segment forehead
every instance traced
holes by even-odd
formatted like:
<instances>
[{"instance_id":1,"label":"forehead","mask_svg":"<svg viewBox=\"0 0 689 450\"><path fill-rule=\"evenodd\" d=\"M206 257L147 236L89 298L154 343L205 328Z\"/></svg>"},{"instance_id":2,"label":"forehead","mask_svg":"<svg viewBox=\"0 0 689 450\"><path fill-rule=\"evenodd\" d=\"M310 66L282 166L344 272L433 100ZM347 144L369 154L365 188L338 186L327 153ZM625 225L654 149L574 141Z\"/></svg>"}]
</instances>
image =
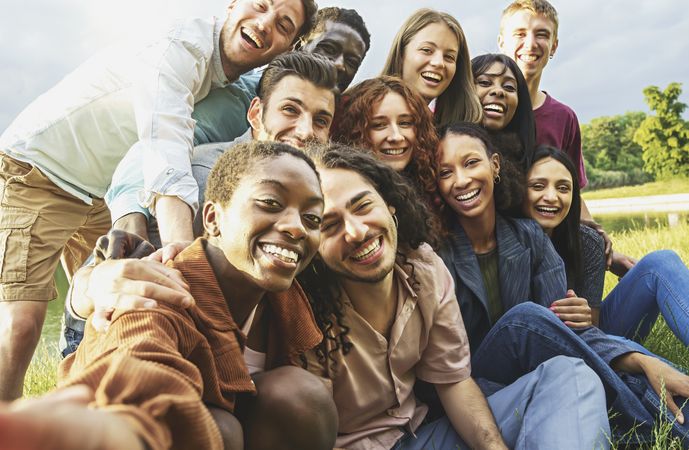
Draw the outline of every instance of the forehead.
<instances>
[{"instance_id":1,"label":"forehead","mask_svg":"<svg viewBox=\"0 0 689 450\"><path fill-rule=\"evenodd\" d=\"M313 41L318 42L324 40L329 40L334 41L347 48L352 48L357 50L363 54L365 50L365 44L359 33L352 27L346 24L332 20L327 20L324 25L324 28L322 33L314 37Z\"/></svg>"},{"instance_id":2,"label":"forehead","mask_svg":"<svg viewBox=\"0 0 689 450\"><path fill-rule=\"evenodd\" d=\"M268 3L272 4L278 16L287 15L293 19L298 29L305 22L305 10L302 0L267 0Z\"/></svg>"},{"instance_id":3,"label":"forehead","mask_svg":"<svg viewBox=\"0 0 689 450\"><path fill-rule=\"evenodd\" d=\"M383 115L389 115L410 114L410 109L408 104L404 97L398 93L393 91L388 91L372 108L372 116Z\"/></svg>"},{"instance_id":4,"label":"forehead","mask_svg":"<svg viewBox=\"0 0 689 450\"><path fill-rule=\"evenodd\" d=\"M278 189L284 193L302 196L306 198L323 199L319 181L315 171L302 159L290 154L283 154L276 157L271 157L260 160L253 167L242 179L239 189L254 190L263 188L270 189ZM277 188L277 183L285 188Z\"/></svg>"},{"instance_id":5,"label":"forehead","mask_svg":"<svg viewBox=\"0 0 689 450\"><path fill-rule=\"evenodd\" d=\"M423 42L430 42L443 49L457 51L459 45L457 37L447 24L440 22L436 22L428 25L423 28L410 40L410 44L417 44Z\"/></svg>"},{"instance_id":6,"label":"forehead","mask_svg":"<svg viewBox=\"0 0 689 450\"><path fill-rule=\"evenodd\" d=\"M572 181L572 176L564 165L558 161L550 157L547 157L536 162L529 171L528 178L540 178L552 180L565 180Z\"/></svg>"},{"instance_id":7,"label":"forehead","mask_svg":"<svg viewBox=\"0 0 689 450\"><path fill-rule=\"evenodd\" d=\"M501 62L495 61L482 73L478 76L484 75L495 76L507 76L511 78L516 78L511 70L511 69Z\"/></svg>"},{"instance_id":8,"label":"forehead","mask_svg":"<svg viewBox=\"0 0 689 450\"><path fill-rule=\"evenodd\" d=\"M335 94L329 89L317 86L310 81L294 75L287 75L276 84L269 96L269 103L275 103L289 98L299 100L307 109L318 110L323 109L333 114L335 109Z\"/></svg>"},{"instance_id":9,"label":"forehead","mask_svg":"<svg viewBox=\"0 0 689 450\"><path fill-rule=\"evenodd\" d=\"M556 26L552 21L542 14L532 12L528 10L520 10L508 16L506 16L503 22L503 32L508 33L519 29L534 30L549 30L552 34Z\"/></svg>"},{"instance_id":10,"label":"forehead","mask_svg":"<svg viewBox=\"0 0 689 450\"><path fill-rule=\"evenodd\" d=\"M373 184L358 173L352 170L344 169L326 169L320 168L319 171L321 178L323 192L325 203L325 211L336 209L344 209L352 198L363 192L370 191L374 197L381 198Z\"/></svg>"},{"instance_id":11,"label":"forehead","mask_svg":"<svg viewBox=\"0 0 689 450\"><path fill-rule=\"evenodd\" d=\"M482 141L474 137L465 135L458 135L450 132L446 137L442 139L440 147L441 151L441 162L444 164L450 164L462 159L463 158L468 155L478 153L487 157L487 151L485 146Z\"/></svg>"}]
</instances>

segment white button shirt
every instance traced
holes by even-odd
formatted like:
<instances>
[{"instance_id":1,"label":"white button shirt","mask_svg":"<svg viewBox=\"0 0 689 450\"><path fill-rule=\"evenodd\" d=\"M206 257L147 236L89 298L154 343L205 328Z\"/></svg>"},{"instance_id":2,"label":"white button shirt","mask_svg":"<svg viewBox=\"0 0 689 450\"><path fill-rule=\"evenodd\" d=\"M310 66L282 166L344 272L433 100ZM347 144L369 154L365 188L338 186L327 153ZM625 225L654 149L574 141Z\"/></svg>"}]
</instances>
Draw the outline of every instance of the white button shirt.
<instances>
[{"instance_id":1,"label":"white button shirt","mask_svg":"<svg viewBox=\"0 0 689 450\"><path fill-rule=\"evenodd\" d=\"M159 194L179 197L196 211L198 207L198 187L191 173L190 156L193 145L194 120L190 117L195 103L204 98L212 88L224 86L229 83L222 69L218 44L223 21L214 17L210 20L192 19L177 23L163 38L147 45L111 47L92 57L26 108L0 137L0 149L16 159L35 165L58 186L89 204L92 197L103 198L118 163L131 148L138 148L144 156L142 168L145 182L144 187L148 204Z\"/></svg>"}]
</instances>

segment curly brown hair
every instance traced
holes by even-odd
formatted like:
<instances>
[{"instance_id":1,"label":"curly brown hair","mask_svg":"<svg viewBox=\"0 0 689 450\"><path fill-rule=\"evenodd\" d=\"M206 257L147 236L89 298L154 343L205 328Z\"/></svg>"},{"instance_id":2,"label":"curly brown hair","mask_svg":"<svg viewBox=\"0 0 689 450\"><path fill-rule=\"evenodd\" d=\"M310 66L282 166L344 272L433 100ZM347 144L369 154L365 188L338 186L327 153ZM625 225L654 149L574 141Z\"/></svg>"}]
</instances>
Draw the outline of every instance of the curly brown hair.
<instances>
[{"instance_id":1,"label":"curly brown hair","mask_svg":"<svg viewBox=\"0 0 689 450\"><path fill-rule=\"evenodd\" d=\"M432 207L437 207L440 201L438 195L435 169L437 165L435 151L438 145L438 137L434 126L432 114L422 98L398 77L380 76L362 82L347 90L343 97L343 103L336 116L331 134L332 140L348 145L369 150L373 148L368 132L374 109L388 93L395 92L405 99L415 119L414 127L416 142L409 165L401 173L418 187Z\"/></svg>"}]
</instances>

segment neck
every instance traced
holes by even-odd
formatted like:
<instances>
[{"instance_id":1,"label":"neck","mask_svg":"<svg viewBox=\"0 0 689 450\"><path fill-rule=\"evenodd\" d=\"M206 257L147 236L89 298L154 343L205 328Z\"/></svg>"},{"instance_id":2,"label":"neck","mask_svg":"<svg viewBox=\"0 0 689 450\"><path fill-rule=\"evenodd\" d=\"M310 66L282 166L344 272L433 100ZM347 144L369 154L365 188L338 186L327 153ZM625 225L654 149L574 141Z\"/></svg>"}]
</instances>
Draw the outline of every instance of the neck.
<instances>
[{"instance_id":1,"label":"neck","mask_svg":"<svg viewBox=\"0 0 689 450\"><path fill-rule=\"evenodd\" d=\"M487 208L485 213L478 217L474 218L466 218L460 217L459 222L466 234L470 242L475 253L486 253L494 249L497 245L496 234L496 218L495 207Z\"/></svg>"},{"instance_id":2,"label":"neck","mask_svg":"<svg viewBox=\"0 0 689 450\"><path fill-rule=\"evenodd\" d=\"M252 283L248 282L245 275L234 267L227 259L222 251L209 240L206 246L206 255L214 273L234 321L238 324L243 324L250 313L263 297L266 291Z\"/></svg>"},{"instance_id":3,"label":"neck","mask_svg":"<svg viewBox=\"0 0 689 450\"><path fill-rule=\"evenodd\" d=\"M345 279L341 279L340 282L343 289L347 294L355 310L374 327L381 322L391 324L394 318L396 307L396 301L397 295L394 280L394 269L387 274L383 280L374 283L370 283Z\"/></svg>"},{"instance_id":4,"label":"neck","mask_svg":"<svg viewBox=\"0 0 689 450\"><path fill-rule=\"evenodd\" d=\"M545 100L545 94L539 90L541 77L541 73L540 75L530 77L526 80L533 109L536 109L542 105Z\"/></svg>"},{"instance_id":5,"label":"neck","mask_svg":"<svg viewBox=\"0 0 689 450\"><path fill-rule=\"evenodd\" d=\"M239 67L230 61L225 53L223 46L222 46L225 41L224 37L226 30L224 25L220 33L219 43L218 43L221 62L222 68L225 75L228 79L228 81L232 82L238 79L242 72Z\"/></svg>"}]
</instances>

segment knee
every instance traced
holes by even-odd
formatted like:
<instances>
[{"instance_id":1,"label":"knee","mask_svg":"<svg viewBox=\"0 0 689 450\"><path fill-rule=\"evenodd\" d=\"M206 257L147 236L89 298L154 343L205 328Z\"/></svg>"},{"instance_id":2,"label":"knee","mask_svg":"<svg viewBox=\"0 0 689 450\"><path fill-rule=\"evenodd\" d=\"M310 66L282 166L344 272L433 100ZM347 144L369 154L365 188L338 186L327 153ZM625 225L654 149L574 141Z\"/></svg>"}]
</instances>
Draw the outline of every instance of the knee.
<instances>
[{"instance_id":1,"label":"knee","mask_svg":"<svg viewBox=\"0 0 689 450\"><path fill-rule=\"evenodd\" d=\"M552 322L556 317L550 310L543 306L533 302L527 301L513 307L503 315L503 319L507 321L516 321L525 322L530 324L539 323Z\"/></svg>"},{"instance_id":2,"label":"knee","mask_svg":"<svg viewBox=\"0 0 689 450\"><path fill-rule=\"evenodd\" d=\"M220 432L222 438L224 450L242 450L244 447L243 432L242 427L238 419L231 413L225 410L210 406L209 405L208 409L216 424Z\"/></svg>"},{"instance_id":3,"label":"knee","mask_svg":"<svg viewBox=\"0 0 689 450\"><path fill-rule=\"evenodd\" d=\"M591 401L600 403L605 406L605 392L603 384L596 372L587 365L582 359L568 356L559 355L550 359L542 364L543 368L542 379L559 379L558 383L574 394L579 398L587 398Z\"/></svg>"},{"instance_id":4,"label":"knee","mask_svg":"<svg viewBox=\"0 0 689 450\"><path fill-rule=\"evenodd\" d=\"M684 265L679 256L674 250L657 250L646 255L638 261L637 265L646 270L656 271L665 267L670 267L680 265L684 266Z\"/></svg>"},{"instance_id":5,"label":"knee","mask_svg":"<svg viewBox=\"0 0 689 450\"><path fill-rule=\"evenodd\" d=\"M33 349L40 336L43 322L44 314L32 314L31 310L11 309L3 311L0 308L0 345L8 346L12 348L23 347L30 347Z\"/></svg>"},{"instance_id":6,"label":"knee","mask_svg":"<svg viewBox=\"0 0 689 450\"><path fill-rule=\"evenodd\" d=\"M337 432L337 411L330 391L319 378L300 368L289 366L284 366L265 372L255 378L256 387L258 394L254 414L260 415L275 426L274 431L283 434L285 441L300 442L308 441L311 448L332 448ZM301 444L291 447L296 448L308 448Z\"/></svg>"}]
</instances>

